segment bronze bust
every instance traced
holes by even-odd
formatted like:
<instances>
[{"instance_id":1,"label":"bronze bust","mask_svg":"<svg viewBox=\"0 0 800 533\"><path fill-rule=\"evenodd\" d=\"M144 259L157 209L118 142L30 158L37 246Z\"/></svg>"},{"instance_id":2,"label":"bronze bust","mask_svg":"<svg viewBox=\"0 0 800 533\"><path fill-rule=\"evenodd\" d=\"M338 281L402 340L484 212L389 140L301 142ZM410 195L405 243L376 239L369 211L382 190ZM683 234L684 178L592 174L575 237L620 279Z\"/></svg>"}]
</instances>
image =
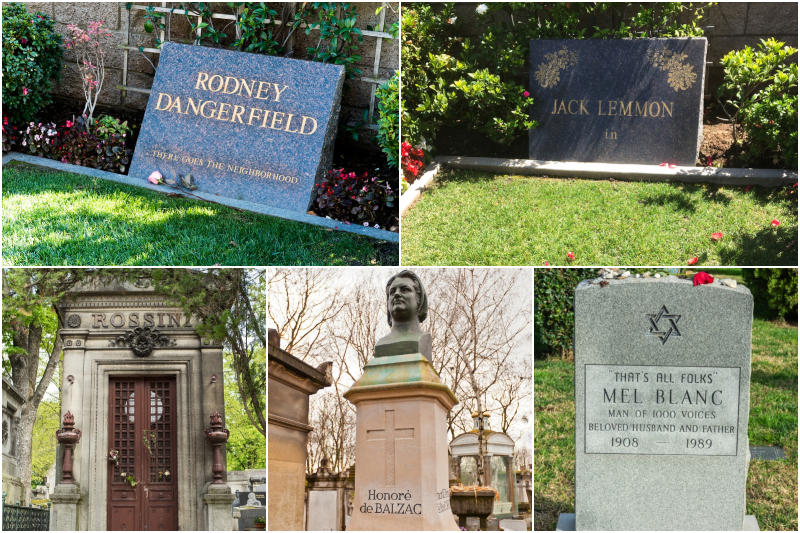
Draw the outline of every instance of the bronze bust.
<instances>
[{"instance_id":1,"label":"bronze bust","mask_svg":"<svg viewBox=\"0 0 800 533\"><path fill-rule=\"evenodd\" d=\"M389 279L386 288L387 310L387 320L392 329L390 333L377 342L374 351L375 357L420 353L431 361L432 338L429 333L423 332L420 325L426 318L428 310L427 297L424 287L417 275L410 271L405 270Z\"/></svg>"}]
</instances>

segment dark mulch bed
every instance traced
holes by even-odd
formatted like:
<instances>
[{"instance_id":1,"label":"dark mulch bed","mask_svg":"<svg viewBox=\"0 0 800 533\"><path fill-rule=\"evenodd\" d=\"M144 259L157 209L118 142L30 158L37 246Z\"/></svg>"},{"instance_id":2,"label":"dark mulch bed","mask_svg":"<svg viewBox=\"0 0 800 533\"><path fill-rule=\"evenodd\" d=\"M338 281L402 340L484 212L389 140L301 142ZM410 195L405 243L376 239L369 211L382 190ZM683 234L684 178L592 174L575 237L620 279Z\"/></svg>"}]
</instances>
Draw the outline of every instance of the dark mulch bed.
<instances>
[{"instance_id":1,"label":"dark mulch bed","mask_svg":"<svg viewBox=\"0 0 800 533\"><path fill-rule=\"evenodd\" d=\"M746 165L741 155L745 149L734 141L732 127L727 117L715 102L706 103L704 111L703 130L703 138L696 166L707 166L708 156L713 162L729 168L757 167L755 168L780 168L769 156L754 164ZM528 135L519 135L512 144L507 146L494 143L481 133L468 126L457 123L453 126L443 126L432 143L437 155L450 156L466 156L523 159L528 159Z\"/></svg>"},{"instance_id":2,"label":"dark mulch bed","mask_svg":"<svg viewBox=\"0 0 800 533\"><path fill-rule=\"evenodd\" d=\"M371 149L350 139L348 135L338 135L334 150L333 164L334 168L341 168L361 174L367 172L374 176L397 183L399 179L398 170L389 168L385 157L378 147ZM37 120L43 123L52 121L61 126L68 120L72 121L83 112L84 102L60 97L54 97L54 102L41 110ZM95 110L94 116L99 117L106 114L126 122L133 127L133 134L127 138L126 147L134 151L144 116L144 111L134 111L98 106ZM386 229L399 227L397 213L384 221L379 221L380 225Z\"/></svg>"}]
</instances>

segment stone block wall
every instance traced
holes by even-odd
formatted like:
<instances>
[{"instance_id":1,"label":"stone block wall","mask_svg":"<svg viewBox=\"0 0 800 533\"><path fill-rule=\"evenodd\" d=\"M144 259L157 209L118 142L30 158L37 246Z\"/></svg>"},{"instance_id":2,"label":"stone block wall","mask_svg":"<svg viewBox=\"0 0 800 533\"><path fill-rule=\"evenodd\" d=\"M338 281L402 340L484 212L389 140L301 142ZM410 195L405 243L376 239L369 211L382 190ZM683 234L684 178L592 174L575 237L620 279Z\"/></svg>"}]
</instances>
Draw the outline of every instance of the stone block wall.
<instances>
[{"instance_id":1,"label":"stone block wall","mask_svg":"<svg viewBox=\"0 0 800 533\"><path fill-rule=\"evenodd\" d=\"M28 12L43 12L56 20L56 31L65 36L69 34L67 26L73 23L85 29L90 21L104 20L111 36L103 39L106 78L98 102L101 105L131 110L145 110L148 95L130 91L124 97L116 85L122 83L124 52L118 46L124 44L126 11L125 2L27 2ZM153 64L157 67L159 54L135 51L129 51L127 85L147 89L151 88L155 70ZM65 50L61 81L54 85L52 93L80 101L84 99L80 75L73 50ZM360 116L368 106L372 84L355 79L345 81L348 88L343 94L343 115ZM378 79L389 79L399 67L399 45L396 39L383 39ZM155 33L149 34L144 31L143 11L130 11L130 46L155 47ZM376 38L365 36L356 53L362 57L358 64L365 77L373 77ZM192 43L193 38L188 21L184 15L173 14L170 19L170 35L172 41ZM366 30L367 25L376 27L380 18L375 12L381 3L357 3L359 29ZM297 29L294 47L294 58L305 59L307 46L316 46L320 31L313 31L307 37L302 29ZM213 24L216 29L227 27L228 38L222 44L229 45L234 41L235 29L232 20L214 19ZM399 3L395 2L386 10L385 25L386 30L399 19ZM224 3L211 3L214 13L234 14L233 10ZM290 7L290 3L268 3L269 7L276 10L279 15ZM136 4L161 6L162 2L136 2ZM180 10L180 3L175 2L176 7ZM173 2L166 5L172 8Z\"/></svg>"},{"instance_id":2,"label":"stone block wall","mask_svg":"<svg viewBox=\"0 0 800 533\"><path fill-rule=\"evenodd\" d=\"M748 46L754 48L762 41L772 37L794 47L798 46L798 2L719 2L705 10L700 26L714 26L713 31L706 34L709 44L707 60L712 63L709 73L708 87L713 95L722 82L724 74L721 64L722 57L732 50L738 50ZM463 2L456 4L456 13L458 21L467 35L476 36L481 34L486 23L486 18L478 16L475 10L479 4ZM510 17L495 12L492 16L491 22L504 22L511 24ZM611 19L605 21L602 16L586 25L589 26L609 24ZM526 79L521 79L520 83L527 83ZM525 21L514 21L518 23Z\"/></svg>"}]
</instances>

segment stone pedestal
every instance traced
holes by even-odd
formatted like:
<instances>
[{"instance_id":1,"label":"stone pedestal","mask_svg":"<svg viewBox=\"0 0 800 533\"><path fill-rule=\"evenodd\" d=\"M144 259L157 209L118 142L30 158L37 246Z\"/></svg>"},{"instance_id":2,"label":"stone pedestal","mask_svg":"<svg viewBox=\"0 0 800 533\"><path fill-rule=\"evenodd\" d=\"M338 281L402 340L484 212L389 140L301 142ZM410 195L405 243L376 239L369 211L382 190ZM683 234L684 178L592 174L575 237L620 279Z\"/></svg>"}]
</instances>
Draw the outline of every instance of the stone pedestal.
<instances>
[{"instance_id":1,"label":"stone pedestal","mask_svg":"<svg viewBox=\"0 0 800 533\"><path fill-rule=\"evenodd\" d=\"M78 522L78 506L81 499L80 487L76 484L66 484L62 483L56 486L54 493L49 496L52 504L50 511L50 531L76 531L80 530Z\"/></svg>"},{"instance_id":2,"label":"stone pedestal","mask_svg":"<svg viewBox=\"0 0 800 533\"><path fill-rule=\"evenodd\" d=\"M232 504L236 498L227 485L211 483L207 485L206 493L202 496L206 506L206 516L207 530L212 531L235 531L237 527L232 514Z\"/></svg>"},{"instance_id":3,"label":"stone pedestal","mask_svg":"<svg viewBox=\"0 0 800 533\"><path fill-rule=\"evenodd\" d=\"M365 367L364 374L344 396L357 407L356 460L357 464L353 515L347 530L407 531L412 530L459 530L450 509L448 469L448 450L446 430L447 413L458 402L451 390L442 383L428 359L420 353L373 358Z\"/></svg>"}]
</instances>

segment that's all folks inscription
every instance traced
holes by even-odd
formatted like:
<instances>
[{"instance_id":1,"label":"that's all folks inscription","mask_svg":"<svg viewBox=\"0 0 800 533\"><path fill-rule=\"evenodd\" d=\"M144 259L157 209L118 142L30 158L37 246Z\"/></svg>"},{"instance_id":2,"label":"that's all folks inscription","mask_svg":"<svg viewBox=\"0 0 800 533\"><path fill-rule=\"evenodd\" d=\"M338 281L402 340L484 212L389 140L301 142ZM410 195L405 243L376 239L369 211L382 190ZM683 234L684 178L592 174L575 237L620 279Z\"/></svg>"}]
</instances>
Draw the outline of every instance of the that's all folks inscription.
<instances>
[{"instance_id":1,"label":"that's all folks inscription","mask_svg":"<svg viewBox=\"0 0 800 533\"><path fill-rule=\"evenodd\" d=\"M738 428L740 367L687 367L610 365L586 364L585 369L585 454L736 455L738 451Z\"/></svg>"},{"instance_id":2,"label":"that's all folks inscription","mask_svg":"<svg viewBox=\"0 0 800 533\"><path fill-rule=\"evenodd\" d=\"M395 441L402 439L414 439L414 428L395 428L395 410L385 410L385 429L377 430L367 430L367 441L385 440L385 487L395 487L395 466L396 462L395 447Z\"/></svg>"}]
</instances>

